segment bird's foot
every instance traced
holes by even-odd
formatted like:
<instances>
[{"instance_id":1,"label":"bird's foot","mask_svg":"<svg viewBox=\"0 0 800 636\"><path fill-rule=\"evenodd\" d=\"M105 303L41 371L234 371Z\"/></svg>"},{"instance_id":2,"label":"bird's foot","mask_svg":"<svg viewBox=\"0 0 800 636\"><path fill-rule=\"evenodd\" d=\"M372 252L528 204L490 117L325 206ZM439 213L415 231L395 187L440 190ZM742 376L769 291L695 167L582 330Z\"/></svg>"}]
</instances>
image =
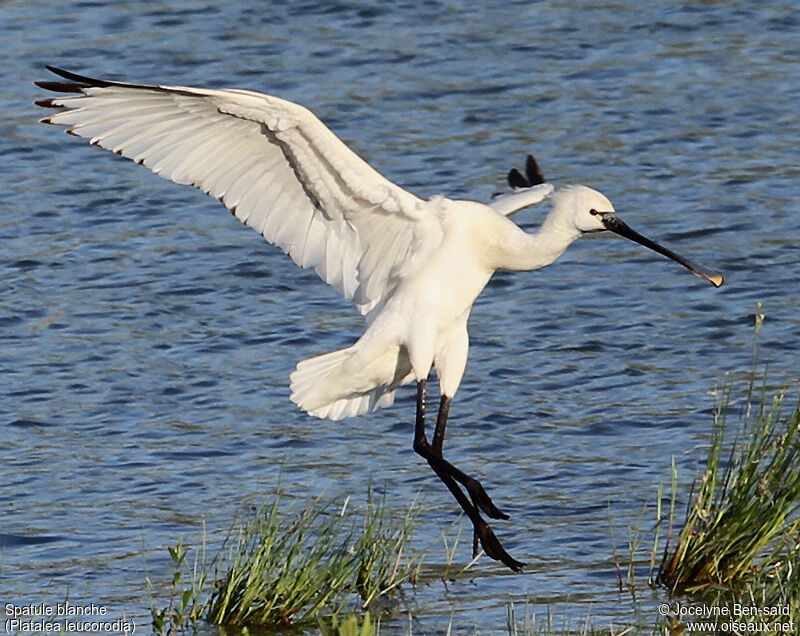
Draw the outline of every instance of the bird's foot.
<instances>
[{"instance_id":1,"label":"bird's foot","mask_svg":"<svg viewBox=\"0 0 800 636\"><path fill-rule=\"evenodd\" d=\"M464 473L442 457L428 452L429 448L425 446L424 442L420 446L424 456L430 465L437 474L443 474L461 483L466 489L474 506L482 511L491 518L498 519L508 519L509 516L496 507L492 500L478 480Z\"/></svg>"},{"instance_id":2,"label":"bird's foot","mask_svg":"<svg viewBox=\"0 0 800 636\"><path fill-rule=\"evenodd\" d=\"M496 519L507 519L510 517L497 508L479 481L470 477L464 483L470 497L474 505L484 512L488 517Z\"/></svg>"},{"instance_id":3,"label":"bird's foot","mask_svg":"<svg viewBox=\"0 0 800 636\"><path fill-rule=\"evenodd\" d=\"M515 572L521 572L525 564L516 560L509 555L500 542L489 525L481 519L479 522L474 524L474 531L473 556L477 556L477 545L479 540L485 554L491 558L501 562Z\"/></svg>"}]
</instances>

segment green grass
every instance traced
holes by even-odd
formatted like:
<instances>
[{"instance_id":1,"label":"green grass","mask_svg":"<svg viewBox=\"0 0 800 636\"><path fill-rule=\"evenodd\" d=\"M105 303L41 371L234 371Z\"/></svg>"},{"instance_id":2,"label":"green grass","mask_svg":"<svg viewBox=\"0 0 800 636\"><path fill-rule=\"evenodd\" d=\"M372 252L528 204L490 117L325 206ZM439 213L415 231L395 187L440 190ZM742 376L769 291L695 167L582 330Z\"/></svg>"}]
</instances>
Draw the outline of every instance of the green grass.
<instances>
[{"instance_id":1,"label":"green grass","mask_svg":"<svg viewBox=\"0 0 800 636\"><path fill-rule=\"evenodd\" d=\"M380 619L374 622L371 615L368 611L361 619L355 614L350 614L341 619L334 615L329 622L322 620L318 621L321 636L377 636L380 632Z\"/></svg>"},{"instance_id":2,"label":"green grass","mask_svg":"<svg viewBox=\"0 0 800 636\"><path fill-rule=\"evenodd\" d=\"M189 569L186 548L180 544L170 549L174 570L168 607L152 610L154 631L159 635L195 629L201 621L230 628L276 630L325 626L325 634L374 634L376 622L364 613L380 614L399 596L401 586L415 581L420 557L407 555L407 544L414 517L413 505L400 520L392 519L383 499L377 500L371 493L361 510L318 498L301 506L285 505L279 495L270 503L252 510L229 534L216 558L208 566L197 562Z\"/></svg>"},{"instance_id":3,"label":"green grass","mask_svg":"<svg viewBox=\"0 0 800 636\"><path fill-rule=\"evenodd\" d=\"M800 407L787 414L783 414L784 393L769 401L764 399L758 407L755 416L745 420L736 438L728 444L727 407L717 411L711 443L704 471L693 487L681 530L662 562L658 580L675 593L696 593L718 587L733 591L740 590L753 580L782 578L787 565L797 561L800 502Z\"/></svg>"},{"instance_id":4,"label":"green grass","mask_svg":"<svg viewBox=\"0 0 800 636\"><path fill-rule=\"evenodd\" d=\"M388 522L383 501L377 504L371 497L362 519L347 519L320 500L297 512L287 525L285 516L279 512L279 500L257 511L223 550L222 570L227 572L210 600L207 618L214 624L297 625L314 621L320 612L326 611L335 616L350 608L355 594L361 598L361 607L365 609L414 576L415 564L402 558L412 519L410 512L398 527Z\"/></svg>"},{"instance_id":5,"label":"green grass","mask_svg":"<svg viewBox=\"0 0 800 636\"><path fill-rule=\"evenodd\" d=\"M672 608L702 608L711 613L719 610L732 612L734 605L780 610L780 616L740 615L735 621L748 624L747 631L781 623L784 628L791 620L796 630L800 622L800 404L788 405L789 389L769 389L766 374L756 372L757 350L755 346L751 373L738 401L734 399L734 387L729 387L715 409L710 440L693 483L684 490L680 485L674 457L671 469L671 496L665 499L659 487L656 503L656 522L651 535L642 530L642 517L630 527L627 573L615 548L614 555L621 592L625 587L632 597L631 633L682 634L692 615L654 617L652 607L643 611L640 596L666 593L662 600ZM634 564L642 566L649 561L648 587L634 577ZM764 319L758 309L756 316L756 335ZM681 510L678 500L687 501ZM770 634L781 631L770 627Z\"/></svg>"},{"instance_id":6,"label":"green grass","mask_svg":"<svg viewBox=\"0 0 800 636\"><path fill-rule=\"evenodd\" d=\"M762 632L778 633L792 621L795 629L800 625L800 405L786 409L785 390L770 398L764 389L757 400L752 400L752 382L739 427L733 432L727 421L732 408L728 402L716 411L711 441L703 470L692 486L683 519L678 521L675 514L676 479L673 465L673 492L668 520L667 542L655 581L669 592L672 604L732 612L735 604L781 612L776 616L755 614L736 616L736 621ZM683 633L682 626L692 618L672 616L665 624L664 631L671 634ZM671 530L681 528L673 538Z\"/></svg>"}]
</instances>

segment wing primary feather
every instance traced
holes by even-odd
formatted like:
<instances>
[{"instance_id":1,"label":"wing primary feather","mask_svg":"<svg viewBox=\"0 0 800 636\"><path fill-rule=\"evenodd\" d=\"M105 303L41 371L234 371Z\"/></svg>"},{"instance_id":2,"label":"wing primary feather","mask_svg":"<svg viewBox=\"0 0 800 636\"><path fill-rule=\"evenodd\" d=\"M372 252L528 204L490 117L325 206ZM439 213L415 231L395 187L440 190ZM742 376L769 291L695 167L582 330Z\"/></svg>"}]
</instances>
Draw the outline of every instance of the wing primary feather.
<instances>
[{"instance_id":1,"label":"wing primary feather","mask_svg":"<svg viewBox=\"0 0 800 636\"><path fill-rule=\"evenodd\" d=\"M100 80L81 75L52 66L46 64L46 68L53 73L71 81L90 86L105 87L113 85L115 83L103 80Z\"/></svg>"},{"instance_id":2,"label":"wing primary feather","mask_svg":"<svg viewBox=\"0 0 800 636\"><path fill-rule=\"evenodd\" d=\"M72 82L50 81L35 81L34 83L41 88L55 92L70 93L82 93L84 88L88 87L88 85L83 85Z\"/></svg>"},{"instance_id":3,"label":"wing primary feather","mask_svg":"<svg viewBox=\"0 0 800 636\"><path fill-rule=\"evenodd\" d=\"M530 183L527 180L516 168L512 168L509 172L507 178L509 186L513 188L521 188L530 187Z\"/></svg>"},{"instance_id":4,"label":"wing primary feather","mask_svg":"<svg viewBox=\"0 0 800 636\"><path fill-rule=\"evenodd\" d=\"M545 179L535 159L532 154L528 154L526 160L526 165L525 167L528 186L533 186L545 183Z\"/></svg>"},{"instance_id":5,"label":"wing primary feather","mask_svg":"<svg viewBox=\"0 0 800 636\"><path fill-rule=\"evenodd\" d=\"M185 90L185 87L170 87L158 85L151 85L131 83L108 80L102 80L81 75L52 66L46 65L47 69L57 75L76 83L75 88L68 91L61 90L65 92L84 92L84 89L91 88L102 88L119 87L131 89L143 89L165 93L169 93L196 97L197 93L190 90Z\"/></svg>"},{"instance_id":6,"label":"wing primary feather","mask_svg":"<svg viewBox=\"0 0 800 636\"><path fill-rule=\"evenodd\" d=\"M535 159L531 153L526 156L525 171L524 175L514 167L509 171L507 179L509 186L515 189L522 188L528 188L545 183L545 179Z\"/></svg>"}]
</instances>

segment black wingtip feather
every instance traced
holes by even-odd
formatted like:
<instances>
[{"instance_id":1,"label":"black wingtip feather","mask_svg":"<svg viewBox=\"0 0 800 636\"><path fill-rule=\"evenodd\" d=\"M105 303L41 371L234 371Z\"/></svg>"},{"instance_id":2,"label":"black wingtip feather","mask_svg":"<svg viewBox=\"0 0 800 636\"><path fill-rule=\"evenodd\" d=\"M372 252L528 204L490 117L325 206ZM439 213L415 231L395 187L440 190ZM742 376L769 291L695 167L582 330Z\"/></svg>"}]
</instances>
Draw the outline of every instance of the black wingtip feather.
<instances>
[{"instance_id":1,"label":"black wingtip feather","mask_svg":"<svg viewBox=\"0 0 800 636\"><path fill-rule=\"evenodd\" d=\"M196 96L190 89L184 90L174 87L164 87L156 85L140 84L96 79L67 71L47 64L46 68L53 73L71 81L69 82L47 81L36 81L35 84L45 89L63 92L85 93L86 89L95 88L123 87L127 89L138 89Z\"/></svg>"},{"instance_id":2,"label":"black wingtip feather","mask_svg":"<svg viewBox=\"0 0 800 636\"><path fill-rule=\"evenodd\" d=\"M76 74L53 66L47 65L46 68L53 73L71 81L76 82L85 86L102 87L107 87L113 84L110 82Z\"/></svg>"},{"instance_id":3,"label":"black wingtip feather","mask_svg":"<svg viewBox=\"0 0 800 636\"><path fill-rule=\"evenodd\" d=\"M525 175L515 168L513 168L509 171L507 179L510 186L515 189L520 188L526 188L545 183L544 177L533 155L528 154L526 159L525 170Z\"/></svg>"},{"instance_id":4,"label":"black wingtip feather","mask_svg":"<svg viewBox=\"0 0 800 636\"><path fill-rule=\"evenodd\" d=\"M507 178L509 186L513 188L521 188L528 187L529 185L526 178L515 168L512 168L509 172Z\"/></svg>"},{"instance_id":5,"label":"black wingtip feather","mask_svg":"<svg viewBox=\"0 0 800 636\"><path fill-rule=\"evenodd\" d=\"M55 92L81 93L84 86L71 82L49 81L35 81L34 84L41 88Z\"/></svg>"},{"instance_id":6,"label":"black wingtip feather","mask_svg":"<svg viewBox=\"0 0 800 636\"><path fill-rule=\"evenodd\" d=\"M545 179L535 159L532 154L528 154L526 160L526 175L530 186L533 186L545 183Z\"/></svg>"},{"instance_id":7,"label":"black wingtip feather","mask_svg":"<svg viewBox=\"0 0 800 636\"><path fill-rule=\"evenodd\" d=\"M54 99L49 98L47 99L37 100L33 103L37 106L45 108L57 108L61 107L54 103Z\"/></svg>"}]
</instances>

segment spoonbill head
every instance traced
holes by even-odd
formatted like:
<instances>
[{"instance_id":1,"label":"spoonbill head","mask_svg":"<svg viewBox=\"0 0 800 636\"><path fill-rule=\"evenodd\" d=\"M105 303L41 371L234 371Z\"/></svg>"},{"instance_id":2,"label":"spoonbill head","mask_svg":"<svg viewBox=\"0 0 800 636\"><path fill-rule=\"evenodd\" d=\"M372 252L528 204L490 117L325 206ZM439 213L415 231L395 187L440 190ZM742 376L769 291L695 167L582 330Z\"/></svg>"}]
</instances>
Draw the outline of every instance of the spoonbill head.
<instances>
[{"instance_id":1,"label":"spoonbill head","mask_svg":"<svg viewBox=\"0 0 800 636\"><path fill-rule=\"evenodd\" d=\"M572 185L561 188L551 195L552 207L550 215L555 222L561 222L571 225L578 234L597 232L607 229L602 220L602 216L596 213L600 211L611 215L615 214L614 206L608 198L600 192L589 187L581 185Z\"/></svg>"},{"instance_id":2,"label":"spoonbill head","mask_svg":"<svg viewBox=\"0 0 800 636\"><path fill-rule=\"evenodd\" d=\"M642 235L631 228L618 216L611 201L604 195L598 191L583 185L572 185L558 190L552 195L553 207L546 223L562 224L581 234L609 231L647 247L681 264L697 276L706 280L716 287L722 286L724 280L722 275L699 265L677 254L673 251Z\"/></svg>"}]
</instances>

